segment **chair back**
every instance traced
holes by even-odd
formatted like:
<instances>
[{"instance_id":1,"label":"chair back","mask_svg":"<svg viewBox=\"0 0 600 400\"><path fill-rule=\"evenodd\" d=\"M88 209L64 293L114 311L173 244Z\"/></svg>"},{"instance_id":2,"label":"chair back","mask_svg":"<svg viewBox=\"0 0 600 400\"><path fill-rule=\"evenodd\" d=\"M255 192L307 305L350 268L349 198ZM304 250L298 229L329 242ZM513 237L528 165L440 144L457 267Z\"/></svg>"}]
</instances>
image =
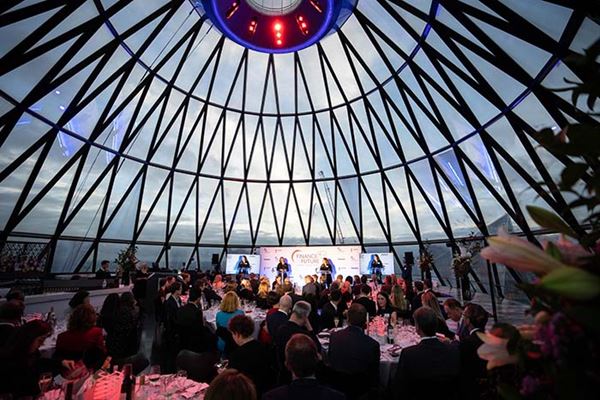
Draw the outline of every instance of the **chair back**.
<instances>
[{"instance_id":1,"label":"chair back","mask_svg":"<svg viewBox=\"0 0 600 400\"><path fill-rule=\"evenodd\" d=\"M184 370L187 372L188 378L198 382L210 383L217 374L217 370L215 364L220 360L217 352L194 353L194 352L187 350L181 350L177 356L176 361L177 370Z\"/></svg>"}]
</instances>

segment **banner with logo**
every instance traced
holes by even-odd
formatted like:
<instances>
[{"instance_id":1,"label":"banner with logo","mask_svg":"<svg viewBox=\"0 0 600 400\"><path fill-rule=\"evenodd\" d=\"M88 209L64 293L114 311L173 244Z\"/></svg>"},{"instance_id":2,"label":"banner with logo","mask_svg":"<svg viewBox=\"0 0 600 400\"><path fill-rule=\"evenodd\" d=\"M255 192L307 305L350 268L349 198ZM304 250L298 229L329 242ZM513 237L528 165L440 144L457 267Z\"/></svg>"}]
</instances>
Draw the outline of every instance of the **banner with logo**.
<instances>
[{"instance_id":1,"label":"banner with logo","mask_svg":"<svg viewBox=\"0 0 600 400\"><path fill-rule=\"evenodd\" d=\"M253 273L258 274L260 270L260 255L242 254L227 254L226 263L226 273L229 274L239 274L237 273L246 274Z\"/></svg>"},{"instance_id":2,"label":"banner with logo","mask_svg":"<svg viewBox=\"0 0 600 400\"><path fill-rule=\"evenodd\" d=\"M322 263L324 258L327 258L332 268L332 273L334 277L340 274L344 276L349 276L359 275L359 262L361 250L361 246L311 246L307 247L262 247L260 251L261 263L260 274L268 277L272 282L275 278L277 274L277 267L280 257L283 257L289 266L290 270L287 276L299 285L304 285L304 276L315 274L320 275L319 269Z\"/></svg>"}]
</instances>

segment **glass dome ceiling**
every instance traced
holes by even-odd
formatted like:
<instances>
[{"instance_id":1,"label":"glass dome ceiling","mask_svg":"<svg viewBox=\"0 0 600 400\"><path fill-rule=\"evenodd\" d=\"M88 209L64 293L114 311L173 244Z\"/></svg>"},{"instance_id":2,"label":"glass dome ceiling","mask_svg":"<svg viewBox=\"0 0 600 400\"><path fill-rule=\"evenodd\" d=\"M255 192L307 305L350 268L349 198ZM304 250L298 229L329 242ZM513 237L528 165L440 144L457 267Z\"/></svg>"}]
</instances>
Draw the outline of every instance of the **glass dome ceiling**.
<instances>
[{"instance_id":1,"label":"glass dome ceiling","mask_svg":"<svg viewBox=\"0 0 600 400\"><path fill-rule=\"evenodd\" d=\"M543 127L558 127L583 117L570 102L569 93L549 91L579 77L560 60L573 53L580 53L596 39L599 26L569 0L489 1L362 0L340 30L302 51L286 54L267 54L249 50L223 36L190 0L66 0L54 2L32 1L5 2L0 5L0 179L0 247L6 240L46 241L50 263L59 269L87 269L107 252L135 242L149 259L167 265L198 259L202 249L251 248L267 245L357 244L389 248L400 259L396 246L451 241L474 231L478 236L493 233L500 223L529 234L538 227L522 213L527 203L563 210L565 200L553 183L563 163L539 147L529 134ZM564 215L570 224L577 224L577 215Z\"/></svg>"}]
</instances>

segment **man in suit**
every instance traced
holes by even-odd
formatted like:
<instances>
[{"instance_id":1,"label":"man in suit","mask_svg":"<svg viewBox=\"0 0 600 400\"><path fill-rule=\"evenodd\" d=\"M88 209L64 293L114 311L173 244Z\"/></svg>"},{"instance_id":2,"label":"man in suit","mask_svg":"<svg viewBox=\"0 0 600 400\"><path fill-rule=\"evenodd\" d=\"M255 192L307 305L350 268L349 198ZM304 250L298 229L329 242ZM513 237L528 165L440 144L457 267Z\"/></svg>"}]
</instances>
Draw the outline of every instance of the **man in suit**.
<instances>
[{"instance_id":1,"label":"man in suit","mask_svg":"<svg viewBox=\"0 0 600 400\"><path fill-rule=\"evenodd\" d=\"M17 330L21 324L22 316L23 318L24 307L23 303L11 302L5 302L0 305L0 347L4 346L4 345Z\"/></svg>"},{"instance_id":2,"label":"man in suit","mask_svg":"<svg viewBox=\"0 0 600 400\"><path fill-rule=\"evenodd\" d=\"M298 333L291 336L285 347L285 366L291 372L292 378L291 384L274 389L264 394L262 400L342 400L346 397L341 393L319 384L315 377L315 372L319 359L317 347L312 339L304 334Z\"/></svg>"},{"instance_id":3,"label":"man in suit","mask_svg":"<svg viewBox=\"0 0 600 400\"><path fill-rule=\"evenodd\" d=\"M357 303L363 306L366 310L369 316L375 316L377 311L376 310L376 303L372 300L371 295L372 291L371 287L367 284L362 284L360 290L359 296L355 299L353 303Z\"/></svg>"},{"instance_id":4,"label":"man in suit","mask_svg":"<svg viewBox=\"0 0 600 400\"><path fill-rule=\"evenodd\" d=\"M419 308L423 305L422 302L422 296L424 293L424 286L423 282L419 281L416 281L413 283L414 287L415 295L413 299L411 301L411 310L415 310Z\"/></svg>"},{"instance_id":5,"label":"man in suit","mask_svg":"<svg viewBox=\"0 0 600 400\"><path fill-rule=\"evenodd\" d=\"M180 297L181 293L181 284L178 282L173 282L169 288L169 292L164 303L164 311L163 315L164 333L162 339L163 364L165 372L173 372L175 368L175 357L179 346L177 342L178 338L176 321L178 311L181 306L181 301Z\"/></svg>"},{"instance_id":6,"label":"man in suit","mask_svg":"<svg viewBox=\"0 0 600 400\"><path fill-rule=\"evenodd\" d=\"M309 319L311 308L310 304L304 301L298 301L293 308L289 320L282 324L278 329L274 336L274 341L277 357L280 375L280 382L289 382L290 377L284 367L285 363L285 349L288 342L293 335L297 333L305 334L312 338L319 351L321 347L320 343L316 337Z\"/></svg>"},{"instance_id":7,"label":"man in suit","mask_svg":"<svg viewBox=\"0 0 600 400\"><path fill-rule=\"evenodd\" d=\"M365 308L361 304L355 303L350 306L348 313L348 327L340 331L331 333L328 358L331 367L336 371L351 375L356 375L360 384L357 390L365 389L365 393L370 388L377 387L379 382L380 346L378 342L364 333L367 321L367 313Z\"/></svg>"},{"instance_id":8,"label":"man in suit","mask_svg":"<svg viewBox=\"0 0 600 400\"><path fill-rule=\"evenodd\" d=\"M305 278L305 284L302 289L302 296L306 298L306 296L311 295L315 296L316 297L318 292L317 287L312 276L310 275L306 275Z\"/></svg>"},{"instance_id":9,"label":"man in suit","mask_svg":"<svg viewBox=\"0 0 600 400\"><path fill-rule=\"evenodd\" d=\"M289 295L290 296L292 300L292 304L294 305L299 301L303 300L303 296L297 295L294 291L294 289L291 283L285 283L282 285L282 289L285 295Z\"/></svg>"},{"instance_id":10,"label":"man in suit","mask_svg":"<svg viewBox=\"0 0 600 400\"><path fill-rule=\"evenodd\" d=\"M341 307L339 306L342 298L341 291L339 290L332 290L329 296L330 301L324 305L323 305L321 313L320 324L320 329L331 329L342 325L342 320L343 316ZM338 318L338 325L335 324L335 318Z\"/></svg>"},{"instance_id":11,"label":"man in suit","mask_svg":"<svg viewBox=\"0 0 600 400\"><path fill-rule=\"evenodd\" d=\"M217 350L217 338L204 326L203 315L200 305L201 297L201 292L196 288L191 288L189 296L188 303L179 308L176 315L176 321L177 329L180 341L180 349L184 349L199 353Z\"/></svg>"},{"instance_id":12,"label":"man in suit","mask_svg":"<svg viewBox=\"0 0 600 400\"><path fill-rule=\"evenodd\" d=\"M419 344L405 348L401 352L396 377L394 383L394 398L406 400L415 399L457 399L457 389L455 383L458 379L460 370L460 358L458 346L441 342L436 336L437 316L430 307L421 307L414 312L413 316L417 333L422 337Z\"/></svg>"},{"instance_id":13,"label":"man in suit","mask_svg":"<svg viewBox=\"0 0 600 400\"><path fill-rule=\"evenodd\" d=\"M273 337L274 337L278 330L280 326L287 322L289 318L289 314L292 308L292 300L290 296L285 295L280 298L279 303L278 310L275 312L268 315L266 319L266 325L268 333Z\"/></svg>"},{"instance_id":14,"label":"man in suit","mask_svg":"<svg viewBox=\"0 0 600 400\"><path fill-rule=\"evenodd\" d=\"M488 319L488 313L479 305L474 303L470 303L465 306L463 314L463 322L468 331L468 335L460 341L459 346L461 361L461 375L460 383L461 399L479 399L482 392L486 392L487 378L486 361L481 359L477 353L477 349L483 344L482 340L478 337L477 332L484 332Z\"/></svg>"},{"instance_id":15,"label":"man in suit","mask_svg":"<svg viewBox=\"0 0 600 400\"><path fill-rule=\"evenodd\" d=\"M274 371L271 370L272 365L267 349L253 337L254 323L252 319L244 315L237 315L229 321L228 328L232 335L233 339L238 346L230 355L228 368L233 368L244 374L252 380L256 387L258 397L269 388L274 381Z\"/></svg>"},{"instance_id":16,"label":"man in suit","mask_svg":"<svg viewBox=\"0 0 600 400\"><path fill-rule=\"evenodd\" d=\"M107 260L103 260L101 263L101 267L97 272L96 270L96 274L95 278L98 279L109 279L111 278L111 274L109 270L110 262Z\"/></svg>"}]
</instances>

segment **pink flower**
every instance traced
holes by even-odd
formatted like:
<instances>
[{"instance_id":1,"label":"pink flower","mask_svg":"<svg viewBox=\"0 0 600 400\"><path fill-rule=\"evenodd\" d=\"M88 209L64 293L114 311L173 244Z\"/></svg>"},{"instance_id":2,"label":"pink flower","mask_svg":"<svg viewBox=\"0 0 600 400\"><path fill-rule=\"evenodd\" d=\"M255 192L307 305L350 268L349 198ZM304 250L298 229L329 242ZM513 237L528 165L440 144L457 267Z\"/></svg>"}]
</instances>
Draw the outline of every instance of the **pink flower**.
<instances>
[{"instance_id":1,"label":"pink flower","mask_svg":"<svg viewBox=\"0 0 600 400\"><path fill-rule=\"evenodd\" d=\"M477 332L478 337L484 342L478 349L477 352L480 358L487 361L487 369L489 370L501 366L516 363L518 359L517 355L511 355L507 349L508 339L504 339L493 335L489 333L485 333Z\"/></svg>"},{"instance_id":2,"label":"pink flower","mask_svg":"<svg viewBox=\"0 0 600 400\"><path fill-rule=\"evenodd\" d=\"M518 270L523 271L533 272L539 275L543 275L556 269L566 266L546 253L541 249L528 241L524 239L501 232L499 232L499 236L491 237L488 240L489 246L485 248L481 251L481 256L490 261L496 263L500 263Z\"/></svg>"},{"instance_id":3,"label":"pink flower","mask_svg":"<svg viewBox=\"0 0 600 400\"><path fill-rule=\"evenodd\" d=\"M555 243L554 243L560 252L561 256L563 262L568 265L577 266L584 265L586 262L586 258L593 256L593 254L578 244L570 241L564 235L560 235L559 240ZM547 243L544 243L544 250L547 246Z\"/></svg>"}]
</instances>

